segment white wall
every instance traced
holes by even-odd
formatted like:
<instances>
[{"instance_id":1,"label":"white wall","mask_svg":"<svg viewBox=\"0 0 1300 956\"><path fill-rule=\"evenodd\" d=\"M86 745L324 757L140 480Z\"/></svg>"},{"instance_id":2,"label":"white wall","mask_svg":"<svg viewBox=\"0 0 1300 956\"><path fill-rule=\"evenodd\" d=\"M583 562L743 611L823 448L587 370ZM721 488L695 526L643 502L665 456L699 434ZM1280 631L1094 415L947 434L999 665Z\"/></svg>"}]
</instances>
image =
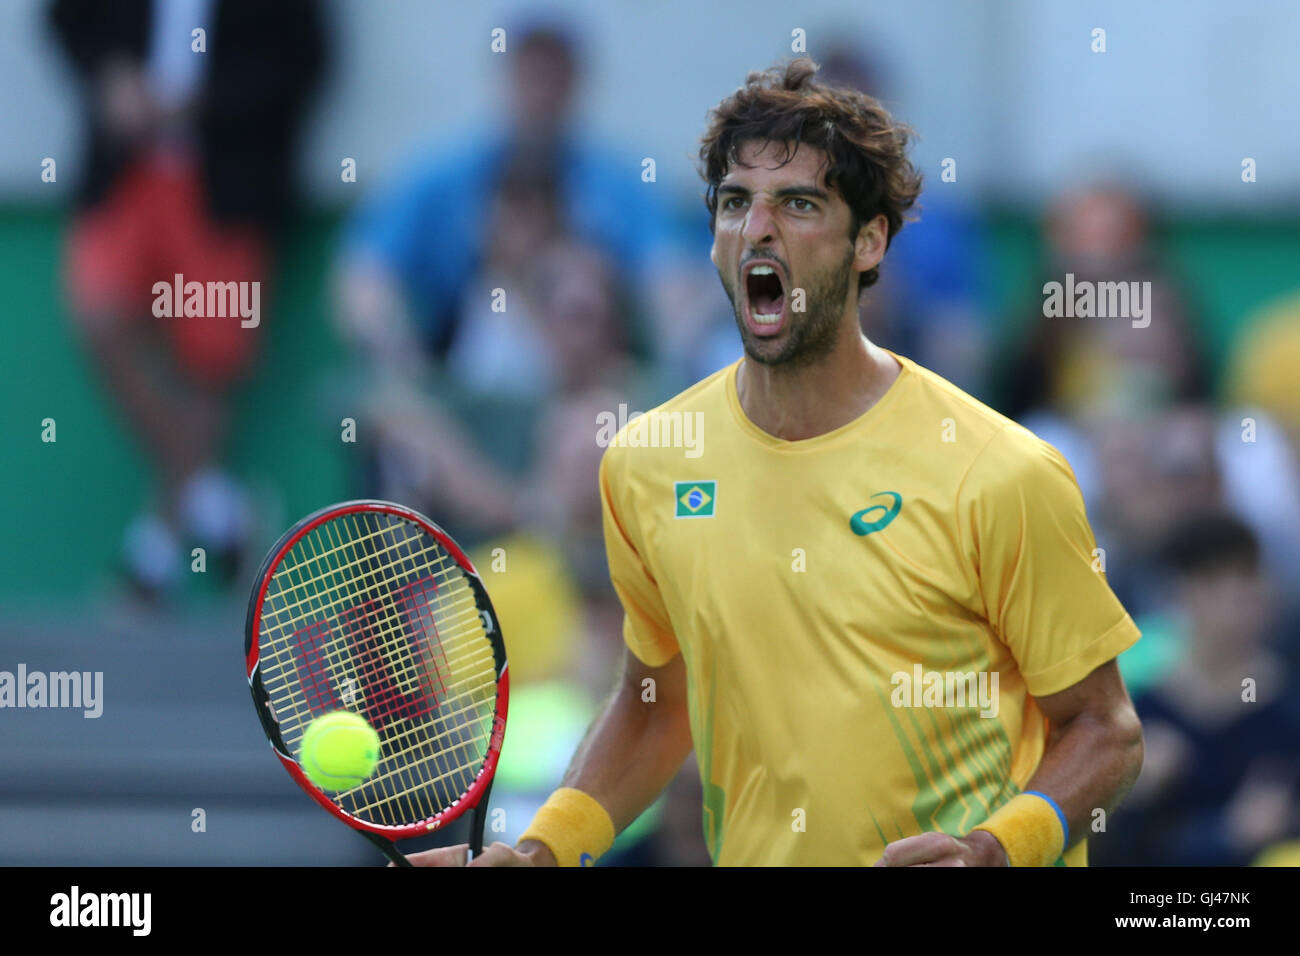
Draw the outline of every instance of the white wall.
<instances>
[{"instance_id":1,"label":"white wall","mask_svg":"<svg viewBox=\"0 0 1300 956\"><path fill-rule=\"evenodd\" d=\"M1300 4L1279 0L1099 0L1085 5L1063 0L805 1L792 13L790 0L556 0L547 7L569 12L585 37L589 79L583 102L594 124L632 157L655 156L661 181L694 190L694 147L709 107L741 82L746 72L789 55L791 29L804 28L814 57L825 35L856 36L886 57L893 74L887 98L922 135L915 154L934 182L941 157L957 158L960 190L968 196L1035 201L1099 167L1114 166L1146 183L1151 196L1197 208L1300 212ZM352 198L337 176L341 156L358 158L363 185L373 182L419 142L495 116L502 57L489 52L489 30L516 22L519 4L401 0L333 0L329 6L336 28L336 71L313 119L303 161L309 196L326 204ZM66 75L43 31L39 0L11 0L0 7L0 196L30 200L54 194L37 180L41 156L75 159L76 122ZM1247 186L1239 180L1243 156L1257 159L1260 182ZM1108 53L1090 52L1092 28L1107 30Z\"/></svg>"}]
</instances>

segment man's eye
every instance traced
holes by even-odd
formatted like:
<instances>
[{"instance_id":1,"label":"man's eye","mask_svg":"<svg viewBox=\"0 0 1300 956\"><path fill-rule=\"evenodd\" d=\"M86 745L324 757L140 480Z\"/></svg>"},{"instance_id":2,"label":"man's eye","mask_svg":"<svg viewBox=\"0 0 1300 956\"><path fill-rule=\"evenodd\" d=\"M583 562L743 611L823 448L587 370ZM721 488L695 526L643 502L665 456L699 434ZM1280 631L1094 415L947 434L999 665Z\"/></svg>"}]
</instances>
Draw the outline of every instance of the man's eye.
<instances>
[{"instance_id":1,"label":"man's eye","mask_svg":"<svg viewBox=\"0 0 1300 956\"><path fill-rule=\"evenodd\" d=\"M738 209L744 202L743 197L735 196L727 198L724 202L724 209Z\"/></svg>"},{"instance_id":2,"label":"man's eye","mask_svg":"<svg viewBox=\"0 0 1300 956\"><path fill-rule=\"evenodd\" d=\"M790 203L799 211L810 211L813 207L811 202L805 198L795 197L790 200Z\"/></svg>"}]
</instances>

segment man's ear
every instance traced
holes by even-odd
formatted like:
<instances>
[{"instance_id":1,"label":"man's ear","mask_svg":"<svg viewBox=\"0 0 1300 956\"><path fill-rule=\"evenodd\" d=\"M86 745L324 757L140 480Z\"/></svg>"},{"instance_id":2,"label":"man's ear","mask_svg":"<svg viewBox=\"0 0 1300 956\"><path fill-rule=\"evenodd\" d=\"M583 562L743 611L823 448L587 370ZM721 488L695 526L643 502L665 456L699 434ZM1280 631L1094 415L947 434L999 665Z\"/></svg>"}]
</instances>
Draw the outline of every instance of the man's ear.
<instances>
[{"instance_id":1,"label":"man's ear","mask_svg":"<svg viewBox=\"0 0 1300 956\"><path fill-rule=\"evenodd\" d=\"M883 258L888 244L888 221L884 214L879 214L861 225L854 243L854 272L864 272L876 267Z\"/></svg>"}]
</instances>

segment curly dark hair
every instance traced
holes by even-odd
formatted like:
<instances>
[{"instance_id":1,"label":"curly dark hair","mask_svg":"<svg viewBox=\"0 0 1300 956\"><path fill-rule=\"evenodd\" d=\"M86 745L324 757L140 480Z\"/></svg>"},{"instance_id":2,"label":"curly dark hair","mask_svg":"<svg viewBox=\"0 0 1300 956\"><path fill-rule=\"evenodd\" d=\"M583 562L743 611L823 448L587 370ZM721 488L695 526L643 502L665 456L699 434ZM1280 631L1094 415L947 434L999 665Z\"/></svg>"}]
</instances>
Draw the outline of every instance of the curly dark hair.
<instances>
[{"instance_id":1,"label":"curly dark hair","mask_svg":"<svg viewBox=\"0 0 1300 956\"><path fill-rule=\"evenodd\" d=\"M749 141L769 141L787 144L783 164L790 161L800 143L820 149L830 158L825 185L838 191L853 212L849 239L854 240L862 223L884 213L888 223L887 245L904 225L905 213L913 206L921 190L922 176L906 156L914 132L896 121L876 98L854 89L829 87L814 81L819 67L808 57L797 58L780 67L750 73L745 84L710 112L708 129L701 140L701 174L708 185L704 200L709 211L711 232L716 226L717 188L737 158L740 146ZM860 274L859 292L878 280L878 267Z\"/></svg>"}]
</instances>

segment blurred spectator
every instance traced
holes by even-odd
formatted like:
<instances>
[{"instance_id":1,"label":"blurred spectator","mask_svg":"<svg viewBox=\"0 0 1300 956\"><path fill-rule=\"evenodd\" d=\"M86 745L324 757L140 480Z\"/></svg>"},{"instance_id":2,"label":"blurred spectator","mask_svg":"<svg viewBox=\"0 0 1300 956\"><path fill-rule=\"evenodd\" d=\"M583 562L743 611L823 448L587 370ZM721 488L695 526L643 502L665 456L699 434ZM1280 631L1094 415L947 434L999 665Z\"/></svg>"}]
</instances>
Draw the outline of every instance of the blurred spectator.
<instances>
[{"instance_id":1,"label":"blurred spectator","mask_svg":"<svg viewBox=\"0 0 1300 956\"><path fill-rule=\"evenodd\" d=\"M1159 552L1163 540L1179 526L1196 522L1203 513L1223 506L1222 480L1215 453L1215 422L1213 410L1206 404L1186 403L1163 408L1153 407L1148 414L1099 419L1090 423L1086 432L1099 474L1095 514L1099 547L1105 548L1105 569L1116 592L1132 613L1139 616L1159 606L1161 579Z\"/></svg>"},{"instance_id":2,"label":"blurred spectator","mask_svg":"<svg viewBox=\"0 0 1300 956\"><path fill-rule=\"evenodd\" d=\"M533 476L540 425L576 402L591 410L582 393L600 385L626 401L637 388L627 358L639 339L637 316L645 320L672 259L670 227L636 161L598 142L571 114L580 72L575 42L563 26L538 23L510 32L503 123L499 128L463 136L453 152L432 155L367 200L345 233L338 266L339 317L345 338L360 347L374 460L366 490L425 505L471 539L514 529L526 518L534 524L564 496L540 494ZM580 440L594 449L595 415L580 425Z\"/></svg>"},{"instance_id":3,"label":"blurred spectator","mask_svg":"<svg viewBox=\"0 0 1300 956\"><path fill-rule=\"evenodd\" d=\"M314 0L292 0L271 4L253 0L134 0L108 4L90 0L57 0L49 8L50 22L81 83L87 128L83 178L66 250L66 281L76 323L113 397L146 445L162 493L156 507L137 517L125 533L126 571L141 593L158 597L177 581L191 543L206 547L217 569L231 572L251 529L247 495L222 464L222 443L229 414L231 388L254 358L271 259L273 231L288 211L291 156L306 102L324 68L325 38L320 9ZM235 283L241 309L211 313L215 284ZM170 290L183 284L185 301L160 310L156 282ZM190 282L209 291L192 304ZM154 355L164 345L165 360Z\"/></svg>"},{"instance_id":4,"label":"blurred spectator","mask_svg":"<svg viewBox=\"0 0 1300 956\"><path fill-rule=\"evenodd\" d=\"M1209 398L1209 376L1202 349L1196 339L1189 294L1157 258L1151 245L1146 215L1136 197L1118 185L1100 184L1069 191L1056 200L1047 216L1048 261L1027 321L1027 336L1014 354L1003 380L1002 411L1019 421L1031 413L1048 413L1079 421L1098 416L1122 417L1136 410ZM1063 282L1069 272L1077 281L1151 282L1150 323L1139 327L1123 318L1044 317L1041 287L1047 281Z\"/></svg>"},{"instance_id":5,"label":"blurred spectator","mask_svg":"<svg viewBox=\"0 0 1300 956\"><path fill-rule=\"evenodd\" d=\"M550 167L551 156L525 151L515 154L503 175L487 212L488 226L483 262L462 296L459 322L449 344L446 364L448 375L455 384L474 394L505 394L534 399L542 398L554 388L556 374L536 314L534 267L536 257L549 241L563 237L564 227L559 208L559 171ZM498 288L505 297L498 300Z\"/></svg>"},{"instance_id":6,"label":"blurred spectator","mask_svg":"<svg viewBox=\"0 0 1300 956\"><path fill-rule=\"evenodd\" d=\"M521 288L527 290L534 339L532 361L547 371L544 390L481 392L455 387L451 378L476 374L471 370L442 373L413 386L398 378L378 381L366 400L365 416L378 464L372 492L409 502L439 515L462 536L472 540L525 525L562 538L581 525L584 540L600 539L599 511L592 517L595 470L602 450L596 440L600 412L616 412L620 403L641 411L658 391L651 376L628 352L615 275L604 255L572 240L558 240L535 250ZM477 357L467 352L463 361L473 364ZM580 508L572 502L591 498Z\"/></svg>"},{"instance_id":7,"label":"blurred spectator","mask_svg":"<svg viewBox=\"0 0 1300 956\"><path fill-rule=\"evenodd\" d=\"M1233 353L1227 377L1226 397L1234 404L1263 409L1288 430L1293 448L1300 448L1300 354L1300 292L1295 292L1278 301L1270 302L1255 315L1247 318L1244 324L1246 328Z\"/></svg>"},{"instance_id":8,"label":"blurred spectator","mask_svg":"<svg viewBox=\"0 0 1300 956\"><path fill-rule=\"evenodd\" d=\"M1096 843L1095 862L1108 864L1185 865L1245 865L1271 845L1300 836L1300 707L1290 689L1291 676L1275 652L1278 644L1272 597L1260 571L1258 542L1246 524L1228 514L1203 512L1172 533L1162 553L1176 580L1174 596L1182 643L1182 656L1172 672L1151 690L1134 696L1144 727L1146 758L1137 784Z\"/></svg>"},{"instance_id":9,"label":"blurred spectator","mask_svg":"<svg viewBox=\"0 0 1300 956\"><path fill-rule=\"evenodd\" d=\"M1228 406L1221 425L1219 439L1220 456L1235 506L1260 538L1269 566L1290 597L1290 613L1300 616L1300 292L1271 303L1244 321L1245 330L1232 353L1225 378L1224 398Z\"/></svg>"},{"instance_id":10,"label":"blurred spectator","mask_svg":"<svg viewBox=\"0 0 1300 956\"><path fill-rule=\"evenodd\" d=\"M487 381L498 381L507 370L525 364L536 341L521 312L492 313L489 282L512 275L546 233L561 229L608 252L620 274L638 294L632 305L648 301L672 257L670 229L651 184L643 183L637 157L625 157L582 128L571 115L580 72L575 42L563 27L539 23L510 33L502 129L459 135L449 155L445 148L429 155L368 199L345 233L339 265L340 318L345 336L383 365L409 373L423 362L448 360L459 338L461 357L485 339L508 354L474 353L474 361L494 364ZM521 384L531 387L536 373L528 371ZM517 290L505 286L508 303Z\"/></svg>"}]
</instances>

